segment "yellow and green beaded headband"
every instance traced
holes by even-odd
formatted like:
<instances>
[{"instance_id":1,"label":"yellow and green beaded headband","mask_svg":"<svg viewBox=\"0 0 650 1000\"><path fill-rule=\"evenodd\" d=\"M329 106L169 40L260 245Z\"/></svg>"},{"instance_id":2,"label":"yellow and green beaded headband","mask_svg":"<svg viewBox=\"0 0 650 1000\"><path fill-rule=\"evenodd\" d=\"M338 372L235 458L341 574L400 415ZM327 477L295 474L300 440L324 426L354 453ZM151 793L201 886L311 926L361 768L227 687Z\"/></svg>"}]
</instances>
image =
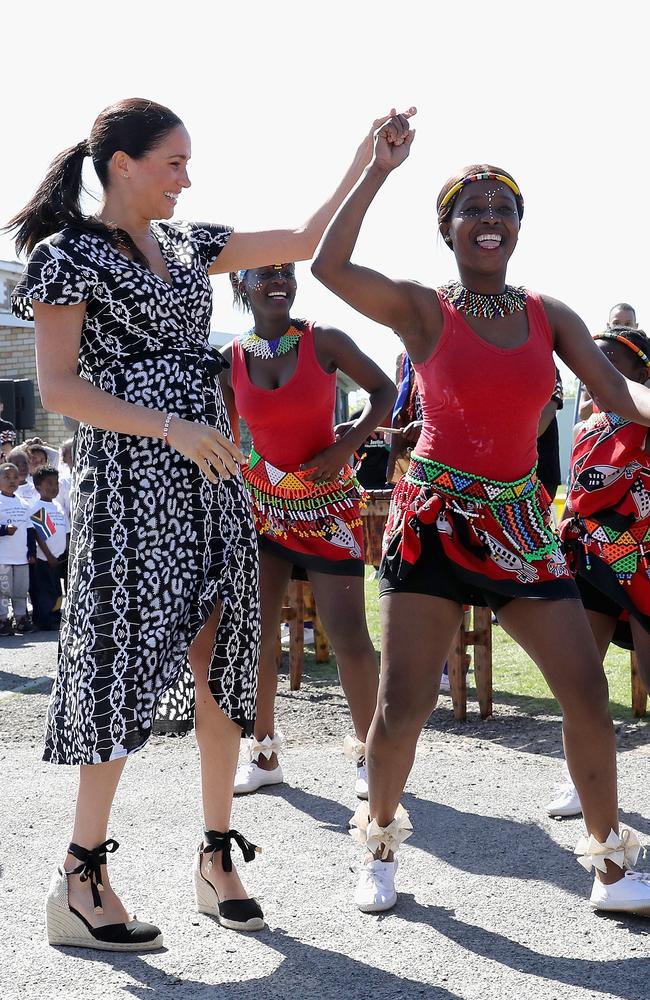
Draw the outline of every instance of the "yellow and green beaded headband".
<instances>
[{"instance_id":1,"label":"yellow and green beaded headband","mask_svg":"<svg viewBox=\"0 0 650 1000\"><path fill-rule=\"evenodd\" d=\"M509 177L503 174L491 172L482 172L480 173L467 175L451 187L449 191L445 194L438 207L438 213L454 199L459 192L467 185L473 182L479 181L490 180L503 182L512 190L516 197L520 199L523 207L523 198L520 190L517 184Z\"/></svg>"},{"instance_id":2,"label":"yellow and green beaded headband","mask_svg":"<svg viewBox=\"0 0 650 1000\"><path fill-rule=\"evenodd\" d=\"M646 367L650 367L650 359L643 350L622 334L617 333L613 331L611 332L606 331L592 336L594 340L608 340L617 342L627 347L635 353Z\"/></svg>"}]
</instances>

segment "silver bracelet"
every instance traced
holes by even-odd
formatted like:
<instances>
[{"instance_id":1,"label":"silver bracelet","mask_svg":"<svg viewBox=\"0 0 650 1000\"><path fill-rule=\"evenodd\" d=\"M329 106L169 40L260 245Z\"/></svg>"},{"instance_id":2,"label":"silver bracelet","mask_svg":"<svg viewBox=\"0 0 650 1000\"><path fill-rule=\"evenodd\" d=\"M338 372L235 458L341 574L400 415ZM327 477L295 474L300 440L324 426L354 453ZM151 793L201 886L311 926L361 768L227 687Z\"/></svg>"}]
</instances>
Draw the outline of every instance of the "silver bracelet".
<instances>
[{"instance_id":1,"label":"silver bracelet","mask_svg":"<svg viewBox=\"0 0 650 1000\"><path fill-rule=\"evenodd\" d=\"M170 442L168 436L172 419L174 414L168 413L165 415L165 419L163 427L163 441L165 445L169 446Z\"/></svg>"}]
</instances>

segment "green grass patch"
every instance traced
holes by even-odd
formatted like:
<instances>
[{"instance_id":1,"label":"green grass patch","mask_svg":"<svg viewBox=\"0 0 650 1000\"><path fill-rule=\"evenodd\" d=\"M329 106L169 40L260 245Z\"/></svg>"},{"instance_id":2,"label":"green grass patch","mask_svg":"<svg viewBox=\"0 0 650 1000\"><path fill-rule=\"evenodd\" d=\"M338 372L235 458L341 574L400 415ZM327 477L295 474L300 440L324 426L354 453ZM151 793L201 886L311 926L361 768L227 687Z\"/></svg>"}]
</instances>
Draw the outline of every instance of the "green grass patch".
<instances>
[{"instance_id":1,"label":"green grass patch","mask_svg":"<svg viewBox=\"0 0 650 1000\"><path fill-rule=\"evenodd\" d=\"M494 701L518 706L524 714L560 714L559 707L540 671L522 649L499 626L494 626L492 631L493 643L493 675ZM630 653L612 645L606 657L605 668L609 683L611 711L616 718L631 719ZM379 649L380 636L378 586L376 581L369 579L373 571L369 568L366 575L366 609L369 629L375 648ZM471 687L472 675L468 678Z\"/></svg>"}]
</instances>

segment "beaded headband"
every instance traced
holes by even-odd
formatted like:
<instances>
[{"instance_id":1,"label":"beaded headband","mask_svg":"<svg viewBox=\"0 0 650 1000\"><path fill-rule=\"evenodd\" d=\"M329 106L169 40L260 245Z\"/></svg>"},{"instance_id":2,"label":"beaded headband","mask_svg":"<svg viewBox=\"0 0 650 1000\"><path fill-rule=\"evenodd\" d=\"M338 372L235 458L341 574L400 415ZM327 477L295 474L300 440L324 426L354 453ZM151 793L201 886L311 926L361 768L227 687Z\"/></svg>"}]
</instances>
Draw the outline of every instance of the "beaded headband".
<instances>
[{"instance_id":1,"label":"beaded headband","mask_svg":"<svg viewBox=\"0 0 650 1000\"><path fill-rule=\"evenodd\" d=\"M438 207L438 211L445 207L465 186L473 182L488 180L495 180L505 183L524 204L521 192L517 184L510 178L505 175L492 172L483 172L481 173L468 175L452 186L442 199Z\"/></svg>"},{"instance_id":2,"label":"beaded headband","mask_svg":"<svg viewBox=\"0 0 650 1000\"><path fill-rule=\"evenodd\" d=\"M644 351L625 336L614 332L604 332L602 333L593 335L593 340L608 340L618 342L632 350L639 358L646 367L650 367L650 359Z\"/></svg>"},{"instance_id":3,"label":"beaded headband","mask_svg":"<svg viewBox=\"0 0 650 1000\"><path fill-rule=\"evenodd\" d=\"M237 273L239 281L243 281L249 269L240 269ZM283 268L284 264L272 264L273 269L279 271Z\"/></svg>"}]
</instances>

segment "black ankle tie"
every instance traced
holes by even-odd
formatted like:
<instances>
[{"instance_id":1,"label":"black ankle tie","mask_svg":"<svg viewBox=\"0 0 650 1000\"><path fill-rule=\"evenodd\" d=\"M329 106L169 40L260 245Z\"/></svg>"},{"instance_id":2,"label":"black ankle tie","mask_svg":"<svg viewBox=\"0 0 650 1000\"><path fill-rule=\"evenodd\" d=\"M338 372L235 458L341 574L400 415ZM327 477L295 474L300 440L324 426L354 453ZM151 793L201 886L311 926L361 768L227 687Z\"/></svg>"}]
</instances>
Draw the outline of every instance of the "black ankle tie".
<instances>
[{"instance_id":1,"label":"black ankle tie","mask_svg":"<svg viewBox=\"0 0 650 1000\"><path fill-rule=\"evenodd\" d=\"M80 874L80 882L90 880L93 902L96 913L103 914L103 909L100 894L103 889L101 866L107 863L106 853L114 853L120 845L114 839L110 839L90 851L74 843L69 844L68 851L82 863L67 874Z\"/></svg>"},{"instance_id":2,"label":"black ankle tie","mask_svg":"<svg viewBox=\"0 0 650 1000\"><path fill-rule=\"evenodd\" d=\"M231 872L232 868L231 846L233 841L238 845L242 852L245 862L251 862L255 857L256 853L261 853L262 849L248 841L242 834L232 828L224 833L216 831L204 831L204 845L202 849L202 854L213 854L207 866L209 870L214 862L214 856L217 852L222 851L222 866L224 871Z\"/></svg>"}]
</instances>

